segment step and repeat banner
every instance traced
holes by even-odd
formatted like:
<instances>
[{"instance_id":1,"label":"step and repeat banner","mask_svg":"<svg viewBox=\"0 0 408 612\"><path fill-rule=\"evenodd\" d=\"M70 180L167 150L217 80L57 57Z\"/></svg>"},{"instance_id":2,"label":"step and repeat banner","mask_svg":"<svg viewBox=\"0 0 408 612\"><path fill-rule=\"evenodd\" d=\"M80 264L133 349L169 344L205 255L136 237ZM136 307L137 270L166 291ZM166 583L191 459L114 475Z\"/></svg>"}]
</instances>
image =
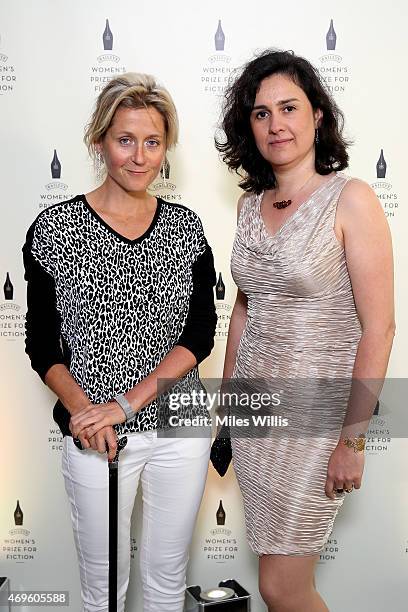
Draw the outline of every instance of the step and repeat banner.
<instances>
[{"instance_id":1,"label":"step and repeat banner","mask_svg":"<svg viewBox=\"0 0 408 612\"><path fill-rule=\"evenodd\" d=\"M406 122L406 3L400 0L391 3L345 0L341 3L314 0L285 3L256 0L250 3L209 0L205 3L89 0L85 2L2 0L0 11L1 214L0 265L0 389L2 405L0 413L0 576L8 576L12 590L69 590L71 611L80 610L79 577L67 501L60 472L61 435L50 414L55 398L32 371L24 351L25 288L21 253L26 231L36 215L50 205L92 189L96 180L81 137L98 93L111 78L125 71L150 72L166 85L176 101L181 124L180 145L169 155L170 175L167 183L157 179L152 190L171 202L186 204L200 215L215 256L217 272L216 298L218 322L214 353L200 366L203 378L220 378L235 290L228 263L236 220L237 180L220 161L213 144L223 93L233 71L266 46L292 50L312 61L345 114L347 136L352 139L350 174L368 182L378 195L392 231L395 253L396 275L397 332L388 375L398 380L406 377L406 349L408 342L407 240ZM390 435L392 412L383 402L370 427L363 489L348 496L318 565L316 581L331 611L400 612L406 609L408 577L408 508L407 441ZM246 543L241 497L232 467L222 480L211 467L192 546L187 583L208 588L227 578L234 578L252 595L252 612L266 611L257 590L257 559ZM132 565L127 610L142 612L138 557L141 503L139 497L135 506L131 546Z\"/></svg>"}]
</instances>

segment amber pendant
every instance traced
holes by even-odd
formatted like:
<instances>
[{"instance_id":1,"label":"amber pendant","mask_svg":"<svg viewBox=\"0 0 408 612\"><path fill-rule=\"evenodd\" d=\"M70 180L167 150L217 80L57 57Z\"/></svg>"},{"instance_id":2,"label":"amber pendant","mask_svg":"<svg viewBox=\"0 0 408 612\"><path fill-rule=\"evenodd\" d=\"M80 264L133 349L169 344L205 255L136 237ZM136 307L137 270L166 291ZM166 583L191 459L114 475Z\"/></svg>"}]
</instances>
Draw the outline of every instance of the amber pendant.
<instances>
[{"instance_id":1,"label":"amber pendant","mask_svg":"<svg viewBox=\"0 0 408 612\"><path fill-rule=\"evenodd\" d=\"M292 200L290 199L288 200L277 201L273 203L273 206L278 209L282 209L288 207L292 202Z\"/></svg>"}]
</instances>

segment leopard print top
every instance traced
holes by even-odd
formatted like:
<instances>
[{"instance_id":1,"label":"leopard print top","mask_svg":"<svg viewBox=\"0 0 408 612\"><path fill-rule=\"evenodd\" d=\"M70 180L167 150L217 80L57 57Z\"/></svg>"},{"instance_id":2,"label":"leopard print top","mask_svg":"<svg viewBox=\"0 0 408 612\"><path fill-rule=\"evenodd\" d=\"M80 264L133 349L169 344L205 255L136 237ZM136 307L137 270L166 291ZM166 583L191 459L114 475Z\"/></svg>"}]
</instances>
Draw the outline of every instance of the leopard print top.
<instances>
[{"instance_id":1,"label":"leopard print top","mask_svg":"<svg viewBox=\"0 0 408 612\"><path fill-rule=\"evenodd\" d=\"M181 205L170 203L158 198L156 213L149 228L138 239L130 240L117 233L91 208L83 194L68 201L58 203L41 212L30 228L23 249L26 279L28 283L26 330L26 351L30 357L32 366L43 380L48 369L55 363L65 363L73 376L93 403L103 403L111 400L115 395L126 392L149 374L175 345L180 344L192 351L199 363L212 349L216 322L213 289L216 280L211 250L205 238L200 220L193 211ZM153 401L138 413L133 421L115 426L119 434L157 428L157 402ZM53 414L64 435L69 435L69 413L58 401ZM199 382L196 366L184 378L195 385Z\"/></svg>"}]
</instances>

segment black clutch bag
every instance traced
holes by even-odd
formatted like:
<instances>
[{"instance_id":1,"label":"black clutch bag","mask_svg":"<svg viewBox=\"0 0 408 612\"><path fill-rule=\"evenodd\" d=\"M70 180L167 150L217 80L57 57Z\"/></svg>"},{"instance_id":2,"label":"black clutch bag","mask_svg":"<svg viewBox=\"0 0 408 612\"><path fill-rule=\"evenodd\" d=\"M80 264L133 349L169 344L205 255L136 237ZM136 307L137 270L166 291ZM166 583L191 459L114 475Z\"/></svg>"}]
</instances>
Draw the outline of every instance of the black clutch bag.
<instances>
[{"instance_id":1,"label":"black clutch bag","mask_svg":"<svg viewBox=\"0 0 408 612\"><path fill-rule=\"evenodd\" d=\"M232 449L229 426L223 425L213 443L211 448L210 459L215 469L221 477L225 475L232 459Z\"/></svg>"}]
</instances>

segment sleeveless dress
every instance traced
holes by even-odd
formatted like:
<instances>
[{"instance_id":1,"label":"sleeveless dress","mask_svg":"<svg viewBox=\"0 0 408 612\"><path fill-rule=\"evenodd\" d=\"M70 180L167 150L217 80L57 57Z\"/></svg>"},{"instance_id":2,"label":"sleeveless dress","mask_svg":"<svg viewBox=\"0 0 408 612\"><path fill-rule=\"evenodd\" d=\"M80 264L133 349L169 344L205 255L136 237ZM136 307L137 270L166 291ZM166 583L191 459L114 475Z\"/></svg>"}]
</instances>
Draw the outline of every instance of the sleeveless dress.
<instances>
[{"instance_id":1,"label":"sleeveless dress","mask_svg":"<svg viewBox=\"0 0 408 612\"><path fill-rule=\"evenodd\" d=\"M335 501L326 497L324 489L329 458L337 443L347 406L349 389L361 328L357 314L344 252L334 233L334 223L339 196L349 177L336 172L304 202L273 236L269 234L261 215L262 195L246 195L240 214L232 253L231 268L235 283L248 298L247 321L239 344L233 379L262 379L262 385L276 391L273 382L279 380L279 391L285 390L290 400L285 403L284 411L295 434L276 433L276 427L263 427L261 435L232 432L233 464L244 501L246 527L250 546L256 554L308 555L321 552L331 532L336 515L343 502L345 494L337 494ZM280 406L275 406L274 413L279 414Z\"/></svg>"}]
</instances>

